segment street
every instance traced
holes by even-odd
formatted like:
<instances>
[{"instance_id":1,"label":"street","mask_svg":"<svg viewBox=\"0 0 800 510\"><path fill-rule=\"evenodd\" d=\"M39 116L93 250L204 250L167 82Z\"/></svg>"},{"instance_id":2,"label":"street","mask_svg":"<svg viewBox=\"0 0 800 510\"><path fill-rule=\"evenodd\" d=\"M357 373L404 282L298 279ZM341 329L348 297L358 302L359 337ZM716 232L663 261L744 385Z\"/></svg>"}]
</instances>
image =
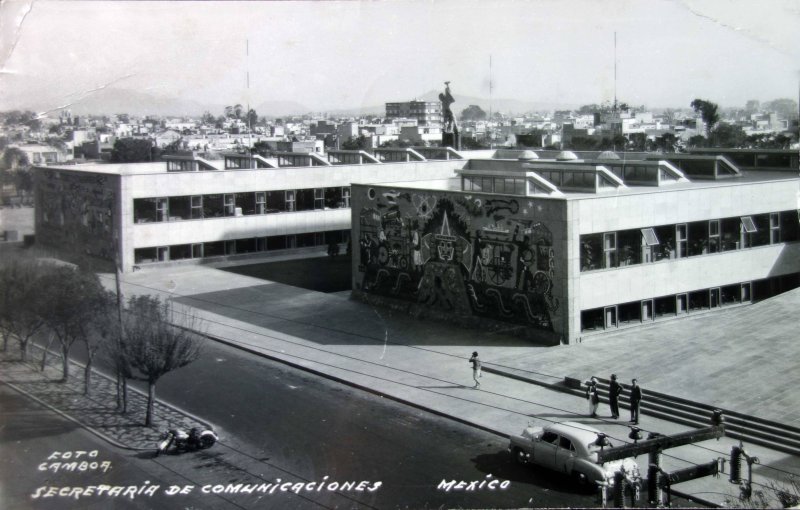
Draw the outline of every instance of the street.
<instances>
[{"instance_id":1,"label":"street","mask_svg":"<svg viewBox=\"0 0 800 510\"><path fill-rule=\"evenodd\" d=\"M158 397L213 423L221 440L211 450L155 457L150 453L118 452L77 429L80 439L59 437L62 427L53 422L44 444L31 438L17 444L6 430L3 435L4 448L28 448L32 451L14 457L37 459L12 470L22 480L14 485L17 499L43 485L69 485L63 480L41 476L35 469L59 444L69 444L71 449L100 450L103 457L113 456L116 483L128 485L160 484L162 492L168 485L193 485L190 494L147 498L147 508L171 508L177 498L188 507L192 498L201 498L199 507L282 508L433 508L437 507L494 508L595 506L595 495L579 492L568 477L542 470L513 464L506 450L507 440L256 356L208 341L202 359L163 378L158 387ZM293 485L272 491L263 487L248 494L227 487L289 482ZM438 487L452 481L473 483L473 490ZM100 497L69 502L84 508L84 502L107 502ZM41 508L39 501L25 500L30 508ZM125 502L123 507L137 507L137 500ZM18 406L27 399L13 398ZM11 474L2 475L5 484ZM113 483L102 476L103 483Z\"/></svg>"}]
</instances>

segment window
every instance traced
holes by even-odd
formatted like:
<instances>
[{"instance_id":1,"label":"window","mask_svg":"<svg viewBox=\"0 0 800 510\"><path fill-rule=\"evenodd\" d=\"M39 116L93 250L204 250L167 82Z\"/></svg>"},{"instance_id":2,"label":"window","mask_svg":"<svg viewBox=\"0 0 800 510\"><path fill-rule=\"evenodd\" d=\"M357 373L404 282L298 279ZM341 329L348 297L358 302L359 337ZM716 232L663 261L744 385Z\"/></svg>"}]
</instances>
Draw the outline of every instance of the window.
<instances>
[{"instance_id":1,"label":"window","mask_svg":"<svg viewBox=\"0 0 800 510\"><path fill-rule=\"evenodd\" d=\"M605 321L605 328L607 329L617 327L617 306L604 307Z\"/></svg>"},{"instance_id":2,"label":"window","mask_svg":"<svg viewBox=\"0 0 800 510\"><path fill-rule=\"evenodd\" d=\"M602 267L602 259L603 255L602 246L602 234L592 234L588 235L580 236L580 251L581 271L588 271L598 269Z\"/></svg>"},{"instance_id":3,"label":"window","mask_svg":"<svg viewBox=\"0 0 800 510\"><path fill-rule=\"evenodd\" d=\"M717 308L721 306L721 292L720 288L713 288L709 290L709 296L710 308Z\"/></svg>"},{"instance_id":4,"label":"window","mask_svg":"<svg viewBox=\"0 0 800 510\"><path fill-rule=\"evenodd\" d=\"M687 313L688 309L688 298L687 294L680 294L676 296L676 314L683 314Z\"/></svg>"},{"instance_id":5,"label":"window","mask_svg":"<svg viewBox=\"0 0 800 510\"><path fill-rule=\"evenodd\" d=\"M776 244L781 242L780 219L780 213L770 213L770 244Z\"/></svg>"},{"instance_id":6,"label":"window","mask_svg":"<svg viewBox=\"0 0 800 510\"><path fill-rule=\"evenodd\" d=\"M315 189L299 189L294 192L295 196L295 211L303 211L314 210L315 206Z\"/></svg>"},{"instance_id":7,"label":"window","mask_svg":"<svg viewBox=\"0 0 800 510\"><path fill-rule=\"evenodd\" d=\"M642 228L642 237L644 237L644 243L648 246L658 246L658 237L656 237L656 231L651 228Z\"/></svg>"},{"instance_id":8,"label":"window","mask_svg":"<svg viewBox=\"0 0 800 510\"><path fill-rule=\"evenodd\" d=\"M752 217L748 216L740 217L741 221L743 230L748 233L753 233L757 231L755 224L753 222Z\"/></svg>"},{"instance_id":9,"label":"window","mask_svg":"<svg viewBox=\"0 0 800 510\"><path fill-rule=\"evenodd\" d=\"M654 247L658 246L660 244L657 236L653 228L645 228L641 229L642 239L642 258L644 262L652 262L656 257L656 251Z\"/></svg>"},{"instance_id":10,"label":"window","mask_svg":"<svg viewBox=\"0 0 800 510\"><path fill-rule=\"evenodd\" d=\"M325 203L324 188L314 188L314 210L320 210L325 208Z\"/></svg>"},{"instance_id":11,"label":"window","mask_svg":"<svg viewBox=\"0 0 800 510\"><path fill-rule=\"evenodd\" d=\"M157 258L159 262L164 262L169 261L169 247L158 247L157 250Z\"/></svg>"},{"instance_id":12,"label":"window","mask_svg":"<svg viewBox=\"0 0 800 510\"><path fill-rule=\"evenodd\" d=\"M192 252L191 245L187 244L181 245L171 245L169 248L169 254L170 260L178 260L187 259L191 258Z\"/></svg>"},{"instance_id":13,"label":"window","mask_svg":"<svg viewBox=\"0 0 800 510\"><path fill-rule=\"evenodd\" d=\"M192 258L203 258L203 244L201 243L195 243L197 244L192 244Z\"/></svg>"},{"instance_id":14,"label":"window","mask_svg":"<svg viewBox=\"0 0 800 510\"><path fill-rule=\"evenodd\" d=\"M156 199L148 198L143 199L134 199L133 204L134 219L135 223L145 223L159 221L157 218L157 208Z\"/></svg>"},{"instance_id":15,"label":"window","mask_svg":"<svg viewBox=\"0 0 800 510\"><path fill-rule=\"evenodd\" d=\"M676 257L679 258L686 257L688 253L687 252L687 245L688 241L687 236L687 224L677 224L676 227Z\"/></svg>"},{"instance_id":16,"label":"window","mask_svg":"<svg viewBox=\"0 0 800 510\"><path fill-rule=\"evenodd\" d=\"M204 218L203 211L203 199L202 195L197 196L191 196L191 218L193 219Z\"/></svg>"},{"instance_id":17,"label":"window","mask_svg":"<svg viewBox=\"0 0 800 510\"><path fill-rule=\"evenodd\" d=\"M156 215L157 221L162 222L168 221L169 217L168 200L167 198L156 198Z\"/></svg>"},{"instance_id":18,"label":"window","mask_svg":"<svg viewBox=\"0 0 800 510\"><path fill-rule=\"evenodd\" d=\"M708 224L709 249L709 253L716 253L720 251L721 244L720 243L720 220L710 220Z\"/></svg>"},{"instance_id":19,"label":"window","mask_svg":"<svg viewBox=\"0 0 800 510\"><path fill-rule=\"evenodd\" d=\"M553 444L557 444L559 439L559 437L556 433L548 431L544 433L541 437L541 441Z\"/></svg>"},{"instance_id":20,"label":"window","mask_svg":"<svg viewBox=\"0 0 800 510\"><path fill-rule=\"evenodd\" d=\"M495 178L493 184L494 188L493 189L495 193L505 193L505 180L501 178Z\"/></svg>"},{"instance_id":21,"label":"window","mask_svg":"<svg viewBox=\"0 0 800 510\"><path fill-rule=\"evenodd\" d=\"M279 191L271 191L267 192L267 198L268 212L275 212L286 211L286 192L281 190Z\"/></svg>"},{"instance_id":22,"label":"window","mask_svg":"<svg viewBox=\"0 0 800 510\"><path fill-rule=\"evenodd\" d=\"M266 214L266 192L255 192L255 214Z\"/></svg>"},{"instance_id":23,"label":"window","mask_svg":"<svg viewBox=\"0 0 800 510\"><path fill-rule=\"evenodd\" d=\"M641 318L642 322L646 321L650 321L654 319L654 307L653 300L642 300L641 303Z\"/></svg>"},{"instance_id":24,"label":"window","mask_svg":"<svg viewBox=\"0 0 800 510\"><path fill-rule=\"evenodd\" d=\"M344 207L346 208L350 208L350 202L351 192L350 187L342 187L342 198L344 203Z\"/></svg>"},{"instance_id":25,"label":"window","mask_svg":"<svg viewBox=\"0 0 800 510\"><path fill-rule=\"evenodd\" d=\"M575 451L575 449L572 443L568 438L562 436L560 437L559 446L564 449L571 451Z\"/></svg>"},{"instance_id":26,"label":"window","mask_svg":"<svg viewBox=\"0 0 800 510\"><path fill-rule=\"evenodd\" d=\"M741 302L748 302L752 300L752 293L751 282L741 284Z\"/></svg>"},{"instance_id":27,"label":"window","mask_svg":"<svg viewBox=\"0 0 800 510\"><path fill-rule=\"evenodd\" d=\"M617 256L616 252L617 248L616 243L616 233L603 233L603 249L604 257L603 261L604 263L603 267L606 268L617 267Z\"/></svg>"},{"instance_id":28,"label":"window","mask_svg":"<svg viewBox=\"0 0 800 510\"><path fill-rule=\"evenodd\" d=\"M295 190L285 190L285 210L289 212L295 211Z\"/></svg>"},{"instance_id":29,"label":"window","mask_svg":"<svg viewBox=\"0 0 800 510\"><path fill-rule=\"evenodd\" d=\"M235 216L235 196L232 194L224 194L224 216Z\"/></svg>"}]
</instances>

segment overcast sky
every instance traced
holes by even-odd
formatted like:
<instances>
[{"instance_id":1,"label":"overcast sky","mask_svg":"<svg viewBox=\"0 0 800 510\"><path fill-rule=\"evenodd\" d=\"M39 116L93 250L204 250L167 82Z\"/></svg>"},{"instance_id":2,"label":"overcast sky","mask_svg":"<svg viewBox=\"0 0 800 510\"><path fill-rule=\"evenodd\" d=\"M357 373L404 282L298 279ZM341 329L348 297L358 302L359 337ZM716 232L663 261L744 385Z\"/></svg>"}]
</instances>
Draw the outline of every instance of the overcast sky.
<instances>
[{"instance_id":1,"label":"overcast sky","mask_svg":"<svg viewBox=\"0 0 800 510\"><path fill-rule=\"evenodd\" d=\"M454 94L489 97L489 60L492 55L493 97L530 101L584 104L614 99L614 36L617 32L617 97L632 104L686 107L694 97L706 98L726 106L741 106L749 99L797 98L800 79L800 0L569 0L277 2L93 2L3 0L0 14L0 110L29 107L48 109L71 102L89 90L105 85L214 104L257 103L267 100L296 101L316 110L356 107L408 100L451 81ZM250 70L250 88L245 84L248 66Z\"/></svg>"}]
</instances>

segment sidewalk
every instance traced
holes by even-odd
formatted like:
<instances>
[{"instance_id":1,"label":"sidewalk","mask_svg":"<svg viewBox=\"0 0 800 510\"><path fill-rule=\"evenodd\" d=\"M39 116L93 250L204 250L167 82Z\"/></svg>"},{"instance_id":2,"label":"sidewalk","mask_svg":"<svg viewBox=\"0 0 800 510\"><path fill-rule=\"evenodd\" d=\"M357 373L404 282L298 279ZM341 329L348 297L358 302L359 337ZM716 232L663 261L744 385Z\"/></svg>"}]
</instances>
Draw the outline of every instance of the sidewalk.
<instances>
[{"instance_id":1,"label":"sidewalk","mask_svg":"<svg viewBox=\"0 0 800 510\"><path fill-rule=\"evenodd\" d=\"M226 343L506 436L519 433L527 425L571 420L589 424L607 433L615 444L629 443L627 422L588 418L586 400L521 381L486 373L480 390L473 390L468 356L477 349L486 367L520 371L538 380L555 382L569 375L583 380L592 375L606 376L615 371L624 381L636 376L645 388L779 421L794 420L800 400L791 390L800 378L794 362L798 348L786 333L786 311L800 303L800 291L763 303L686 320L669 322L568 346L542 347L512 337L479 333L429 321L421 321L346 299L340 294L324 294L215 270L208 267L196 266L126 275L122 291L127 295L148 293L171 297L189 313L202 319L204 332ZM668 471L729 456L734 440L727 438L668 450L661 466ZM754 482L764 484L785 479L785 472L800 473L798 458L748 444L748 452L761 458L761 465L754 466ZM679 491L719 505L739 491L724 475L691 481L676 487ZM644 416L640 423L643 432L672 434L689 429L681 425ZM774 386L774 373L787 374L779 388ZM104 275L103 282L113 289L113 276ZM640 468L646 473L647 458L639 457ZM600 416L608 416L608 409L601 407ZM763 328L759 333L747 333L756 327ZM747 390L741 382L746 373ZM755 341L763 350L752 349Z\"/></svg>"},{"instance_id":2,"label":"sidewalk","mask_svg":"<svg viewBox=\"0 0 800 510\"><path fill-rule=\"evenodd\" d=\"M128 412L124 415L116 410L116 382L95 370L92 377L90 396L84 395L84 365L71 361L71 377L67 383L60 383L62 376L61 357L57 354L49 354L44 372L40 371L42 350L35 346L29 348L28 362L21 362L17 343L11 339L8 351L0 351L0 382L5 383L31 398L56 410L63 416L78 423L91 432L117 447L132 450L155 450L162 431L172 428L188 429L193 426L203 425L203 422L176 408L157 401L154 407L154 427L144 427L144 422L147 399L145 395L128 385Z\"/></svg>"}]
</instances>

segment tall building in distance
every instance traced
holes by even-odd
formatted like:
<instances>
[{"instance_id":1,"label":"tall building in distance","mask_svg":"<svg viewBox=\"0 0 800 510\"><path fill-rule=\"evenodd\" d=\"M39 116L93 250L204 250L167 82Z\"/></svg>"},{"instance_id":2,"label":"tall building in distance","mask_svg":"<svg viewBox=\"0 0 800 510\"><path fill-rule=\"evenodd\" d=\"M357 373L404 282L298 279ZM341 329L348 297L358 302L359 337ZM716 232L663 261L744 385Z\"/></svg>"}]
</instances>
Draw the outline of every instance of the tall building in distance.
<instances>
[{"instance_id":1,"label":"tall building in distance","mask_svg":"<svg viewBox=\"0 0 800 510\"><path fill-rule=\"evenodd\" d=\"M393 102L385 104L387 119L397 119L404 118L417 120L419 126L441 125L442 121L442 106L440 101L415 101L406 102Z\"/></svg>"}]
</instances>

